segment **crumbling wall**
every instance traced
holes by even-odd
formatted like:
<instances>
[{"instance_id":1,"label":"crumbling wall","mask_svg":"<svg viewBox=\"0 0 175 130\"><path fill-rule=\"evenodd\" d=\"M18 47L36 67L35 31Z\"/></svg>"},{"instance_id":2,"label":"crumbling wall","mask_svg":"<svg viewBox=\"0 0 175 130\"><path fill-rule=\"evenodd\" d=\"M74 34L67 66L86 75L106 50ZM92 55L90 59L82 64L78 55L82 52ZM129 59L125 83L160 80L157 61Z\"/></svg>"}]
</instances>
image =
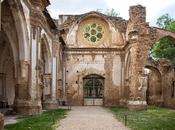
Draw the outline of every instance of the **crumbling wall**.
<instances>
[{"instance_id":1,"label":"crumbling wall","mask_svg":"<svg viewBox=\"0 0 175 130\"><path fill-rule=\"evenodd\" d=\"M163 91L163 102L165 107L168 107L175 108L175 70L173 66L172 67L170 66L164 66L163 69L162 81Z\"/></svg>"},{"instance_id":2,"label":"crumbling wall","mask_svg":"<svg viewBox=\"0 0 175 130\"><path fill-rule=\"evenodd\" d=\"M152 69L152 70L150 69L148 76L148 81L147 96L147 103L150 105L162 105L162 78L159 72L159 70L156 70L158 71Z\"/></svg>"},{"instance_id":3,"label":"crumbling wall","mask_svg":"<svg viewBox=\"0 0 175 130\"><path fill-rule=\"evenodd\" d=\"M83 78L88 75L92 74L96 74L101 76L105 78L104 81L105 82L104 87L104 105L117 105L119 102L119 89L121 86L121 65L120 56L118 55L114 55L110 53L105 55L93 54L83 55L83 53L80 55L75 55L71 54L67 55L66 60L66 82L67 94L68 102L72 104L73 105L83 105Z\"/></svg>"}]
</instances>

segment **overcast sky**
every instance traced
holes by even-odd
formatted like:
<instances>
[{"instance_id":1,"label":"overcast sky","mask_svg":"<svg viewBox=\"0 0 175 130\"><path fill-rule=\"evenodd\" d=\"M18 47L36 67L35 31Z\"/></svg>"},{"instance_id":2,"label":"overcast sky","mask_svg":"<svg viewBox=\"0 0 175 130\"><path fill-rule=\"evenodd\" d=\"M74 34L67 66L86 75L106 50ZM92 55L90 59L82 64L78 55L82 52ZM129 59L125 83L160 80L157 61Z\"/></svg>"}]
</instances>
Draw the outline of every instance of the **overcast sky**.
<instances>
[{"instance_id":1,"label":"overcast sky","mask_svg":"<svg viewBox=\"0 0 175 130\"><path fill-rule=\"evenodd\" d=\"M108 9L114 8L117 13L119 13L119 16L122 17L127 20L128 18L129 12L128 14L129 6L133 5L142 4L140 5L146 6L147 14L147 22L150 22L150 26L151 25L155 26L156 21L158 17L166 13L169 13L171 17L175 18L175 0L50 0L51 4L48 8L48 9L50 13L53 18L58 18L58 15L61 14L80 14L85 13L91 11L95 11L98 9L102 9L104 12Z\"/></svg>"}]
</instances>

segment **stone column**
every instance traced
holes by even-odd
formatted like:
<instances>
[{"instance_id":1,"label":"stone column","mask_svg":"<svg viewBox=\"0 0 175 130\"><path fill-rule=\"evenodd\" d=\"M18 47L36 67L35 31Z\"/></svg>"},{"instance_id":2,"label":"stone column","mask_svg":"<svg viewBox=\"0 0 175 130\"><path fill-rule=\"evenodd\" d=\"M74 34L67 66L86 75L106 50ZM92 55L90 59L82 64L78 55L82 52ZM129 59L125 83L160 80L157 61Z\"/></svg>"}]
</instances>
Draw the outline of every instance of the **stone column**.
<instances>
[{"instance_id":1,"label":"stone column","mask_svg":"<svg viewBox=\"0 0 175 130\"><path fill-rule=\"evenodd\" d=\"M15 94L14 109L18 114L25 115L35 115L40 113L41 111L41 104L40 100L38 100L37 96L35 94L34 90L36 90L36 86L33 86L31 85L35 83L31 83L35 81L34 80L32 81L33 78L31 72L36 70L31 70L32 67L31 66L30 62L25 61L21 61L19 67L20 65L19 72L19 73L17 81L15 88Z\"/></svg>"},{"instance_id":2,"label":"stone column","mask_svg":"<svg viewBox=\"0 0 175 130\"><path fill-rule=\"evenodd\" d=\"M54 41L53 43L53 47L52 49L53 53L52 62L52 80L51 91L51 95L50 99L47 99L44 103L44 109L49 109L47 110L56 109L58 108L58 102L56 98L57 88L57 56L58 58L57 53L59 49L58 48L58 43Z\"/></svg>"},{"instance_id":3,"label":"stone column","mask_svg":"<svg viewBox=\"0 0 175 130\"><path fill-rule=\"evenodd\" d=\"M39 37L38 37L40 32L40 28L36 26L32 26L31 29L30 41L31 45L31 60L29 65L29 62L24 61L20 63L20 74L22 74L18 77L21 77L18 81L16 88L15 107L16 111L21 114L26 115L32 115L39 114L41 111L41 101L39 95L39 86L37 82L37 74L36 70L37 66L37 46Z\"/></svg>"},{"instance_id":4,"label":"stone column","mask_svg":"<svg viewBox=\"0 0 175 130\"><path fill-rule=\"evenodd\" d=\"M3 114L0 113L0 130L3 130L4 128L4 118Z\"/></svg>"},{"instance_id":5,"label":"stone column","mask_svg":"<svg viewBox=\"0 0 175 130\"><path fill-rule=\"evenodd\" d=\"M126 98L124 93L126 93L124 86L125 88L124 79L125 81L124 77L125 79L125 62L124 64L125 60L125 55L123 54L121 54L121 89L120 94L121 92L121 98L120 96L121 100L120 98L120 104L121 106L125 106L126 104Z\"/></svg>"},{"instance_id":6,"label":"stone column","mask_svg":"<svg viewBox=\"0 0 175 130\"><path fill-rule=\"evenodd\" d=\"M147 56L148 58L149 44L149 29L146 23L146 12L145 7L140 6L142 5L138 5L136 6L132 6L130 9L130 18L127 29L128 39L128 40L130 44L130 48L131 66L130 70L131 72L131 77L129 87L130 93L129 91L129 96L128 107L131 109L143 109L147 106L145 90L145 81L146 79L144 75L144 65L146 64Z\"/></svg>"},{"instance_id":7,"label":"stone column","mask_svg":"<svg viewBox=\"0 0 175 130\"><path fill-rule=\"evenodd\" d=\"M66 67L63 67L63 100L66 100Z\"/></svg>"}]
</instances>

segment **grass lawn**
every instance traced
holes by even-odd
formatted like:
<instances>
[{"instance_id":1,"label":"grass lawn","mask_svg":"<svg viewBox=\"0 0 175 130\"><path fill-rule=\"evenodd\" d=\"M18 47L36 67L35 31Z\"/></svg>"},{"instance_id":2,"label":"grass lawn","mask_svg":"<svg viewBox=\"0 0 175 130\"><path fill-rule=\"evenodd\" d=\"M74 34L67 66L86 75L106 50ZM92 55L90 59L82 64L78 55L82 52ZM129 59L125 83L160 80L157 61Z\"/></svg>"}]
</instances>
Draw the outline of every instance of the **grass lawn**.
<instances>
[{"instance_id":1,"label":"grass lawn","mask_svg":"<svg viewBox=\"0 0 175 130\"><path fill-rule=\"evenodd\" d=\"M58 110L47 111L42 113L41 115L26 117L24 117L18 118L19 122L15 124L10 124L5 126L5 130L54 130L54 126L60 119L64 118L67 110L62 109L58 109Z\"/></svg>"},{"instance_id":2,"label":"grass lawn","mask_svg":"<svg viewBox=\"0 0 175 130\"><path fill-rule=\"evenodd\" d=\"M175 130L175 110L165 108L153 107L148 107L148 109L147 110L139 111L130 111L126 108L118 107L110 107L109 109L115 114L118 119L124 123L125 123L125 115L127 115L127 126L133 130Z\"/></svg>"}]
</instances>

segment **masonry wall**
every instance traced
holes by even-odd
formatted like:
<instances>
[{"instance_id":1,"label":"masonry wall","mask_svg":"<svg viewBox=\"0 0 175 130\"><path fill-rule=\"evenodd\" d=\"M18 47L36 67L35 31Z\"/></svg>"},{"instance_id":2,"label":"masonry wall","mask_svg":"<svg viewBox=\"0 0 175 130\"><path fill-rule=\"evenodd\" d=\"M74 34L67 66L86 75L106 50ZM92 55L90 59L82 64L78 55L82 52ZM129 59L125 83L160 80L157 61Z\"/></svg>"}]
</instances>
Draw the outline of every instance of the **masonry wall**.
<instances>
[{"instance_id":1,"label":"masonry wall","mask_svg":"<svg viewBox=\"0 0 175 130\"><path fill-rule=\"evenodd\" d=\"M81 54L75 54L76 52L73 54L70 54L70 52L66 52L67 54L65 61L66 67L66 86L68 94L67 96L69 101L72 105L83 105L83 77L84 77L91 74L96 74L101 76L105 78L104 91L104 105L115 105L119 104L119 96L121 85L121 62L120 55L114 54L112 52L108 52L106 55L104 51L103 53L105 54L90 54L90 52L86 52L89 54L84 54L84 52L81 52Z\"/></svg>"},{"instance_id":2,"label":"masonry wall","mask_svg":"<svg viewBox=\"0 0 175 130\"><path fill-rule=\"evenodd\" d=\"M163 100L164 106L172 108L175 108L175 82L174 84L175 80L175 72L174 68L169 66L167 69L167 67L163 68L167 70L163 73L162 78L164 79L162 80L163 92Z\"/></svg>"}]
</instances>

